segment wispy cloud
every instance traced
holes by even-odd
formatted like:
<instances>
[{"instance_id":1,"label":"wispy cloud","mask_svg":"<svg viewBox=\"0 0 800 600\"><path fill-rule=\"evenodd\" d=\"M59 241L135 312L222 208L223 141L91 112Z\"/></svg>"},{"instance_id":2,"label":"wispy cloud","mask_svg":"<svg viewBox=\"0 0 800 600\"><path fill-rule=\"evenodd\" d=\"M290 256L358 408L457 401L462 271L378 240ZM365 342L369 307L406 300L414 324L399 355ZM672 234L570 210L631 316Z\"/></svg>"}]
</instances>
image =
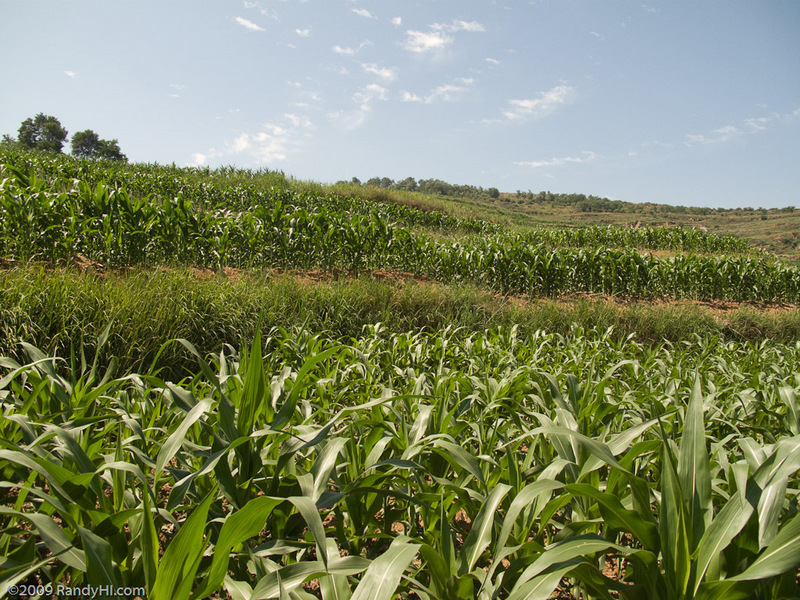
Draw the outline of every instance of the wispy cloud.
<instances>
[{"instance_id":1,"label":"wispy cloud","mask_svg":"<svg viewBox=\"0 0 800 600\"><path fill-rule=\"evenodd\" d=\"M242 17L236 16L235 20L238 24L252 31L266 31L262 27Z\"/></svg>"},{"instance_id":2,"label":"wispy cloud","mask_svg":"<svg viewBox=\"0 0 800 600\"><path fill-rule=\"evenodd\" d=\"M291 113L288 113L283 116L294 128L299 128L307 130L313 129L313 125L307 117L303 115L299 115Z\"/></svg>"},{"instance_id":3,"label":"wispy cloud","mask_svg":"<svg viewBox=\"0 0 800 600\"><path fill-rule=\"evenodd\" d=\"M553 113L561 107L572 101L576 93L575 88L567 85L560 85L541 93L536 98L522 99L512 99L508 101L509 107L502 111L504 119L485 120L486 123L493 123L503 121L517 121L543 118Z\"/></svg>"},{"instance_id":4,"label":"wispy cloud","mask_svg":"<svg viewBox=\"0 0 800 600\"><path fill-rule=\"evenodd\" d=\"M407 37L402 46L410 52L420 54L445 48L453 42L453 38L440 31L423 32L414 30L406 31Z\"/></svg>"},{"instance_id":5,"label":"wispy cloud","mask_svg":"<svg viewBox=\"0 0 800 600\"><path fill-rule=\"evenodd\" d=\"M220 159L226 160L230 157L240 157L248 158L258 164L267 164L283 162L287 161L291 155L299 150L303 142L314 130L314 126L308 118L302 115L287 113L276 123L267 123L253 133L243 132L233 139L226 142L222 150L211 148L205 152L192 154L192 165L198 166Z\"/></svg>"},{"instance_id":6,"label":"wispy cloud","mask_svg":"<svg viewBox=\"0 0 800 600\"><path fill-rule=\"evenodd\" d=\"M762 117L758 118L745 119L745 124L752 132L761 131L766 129L768 124L775 118L773 117Z\"/></svg>"},{"instance_id":7,"label":"wispy cloud","mask_svg":"<svg viewBox=\"0 0 800 600\"><path fill-rule=\"evenodd\" d=\"M391 82L397 79L397 68L383 68L371 63L362 63L363 70L374 75L387 82Z\"/></svg>"},{"instance_id":8,"label":"wispy cloud","mask_svg":"<svg viewBox=\"0 0 800 600\"><path fill-rule=\"evenodd\" d=\"M252 9L258 10L263 16L266 16L274 19L278 18L277 14L274 10L266 8L258 1L249 1L245 0L243 3L244 8L249 10Z\"/></svg>"},{"instance_id":9,"label":"wispy cloud","mask_svg":"<svg viewBox=\"0 0 800 600\"><path fill-rule=\"evenodd\" d=\"M534 168L559 167L567 164L574 163L579 164L589 162L596 160L599 156L595 153L590 151L583 151L580 156L572 156L552 158L545 160L523 161L515 162L516 165Z\"/></svg>"},{"instance_id":10,"label":"wispy cloud","mask_svg":"<svg viewBox=\"0 0 800 600\"><path fill-rule=\"evenodd\" d=\"M396 26L401 26L402 24L402 18L400 17L395 17L391 19L391 23Z\"/></svg>"},{"instance_id":11,"label":"wispy cloud","mask_svg":"<svg viewBox=\"0 0 800 600\"><path fill-rule=\"evenodd\" d=\"M456 83L444 84L435 88L423 97L408 91L403 91L401 100L405 102L414 102L426 104L430 104L438 102L447 102L454 101L463 96L476 81L471 78L456 79Z\"/></svg>"},{"instance_id":12,"label":"wispy cloud","mask_svg":"<svg viewBox=\"0 0 800 600\"><path fill-rule=\"evenodd\" d=\"M436 23L430 26L434 30L446 31L452 33L460 31L481 32L485 32L485 27L481 24L475 21L468 22L461 20L453 20L453 22L449 24Z\"/></svg>"},{"instance_id":13,"label":"wispy cloud","mask_svg":"<svg viewBox=\"0 0 800 600\"><path fill-rule=\"evenodd\" d=\"M350 10L360 16L367 18L375 19L376 17L371 14L369 10L361 8L355 8Z\"/></svg>"},{"instance_id":14,"label":"wispy cloud","mask_svg":"<svg viewBox=\"0 0 800 600\"><path fill-rule=\"evenodd\" d=\"M359 104L363 107L370 104L375 100L385 100L387 96L387 89L380 85L376 84L370 84L364 88L353 96L353 101Z\"/></svg>"},{"instance_id":15,"label":"wispy cloud","mask_svg":"<svg viewBox=\"0 0 800 600\"><path fill-rule=\"evenodd\" d=\"M281 161L285 161L287 157L291 140L289 131L282 127L274 125L267 125L264 130L254 134L243 133L233 141L229 147L231 154L240 154L246 152L258 162L263 164Z\"/></svg>"},{"instance_id":16,"label":"wispy cloud","mask_svg":"<svg viewBox=\"0 0 800 600\"><path fill-rule=\"evenodd\" d=\"M714 144L726 142L741 132L737 127L730 125L713 130L713 131L710 135L694 134L686 135L687 139L686 144L690 146L700 144Z\"/></svg>"},{"instance_id":17,"label":"wispy cloud","mask_svg":"<svg viewBox=\"0 0 800 600\"><path fill-rule=\"evenodd\" d=\"M487 62L493 65L500 65L501 63L501 61L500 60L488 57L484 60Z\"/></svg>"},{"instance_id":18,"label":"wispy cloud","mask_svg":"<svg viewBox=\"0 0 800 600\"><path fill-rule=\"evenodd\" d=\"M475 21L469 22L461 20L455 20L449 24L435 23L429 26L429 31L408 30L406 39L403 43L403 47L408 51L413 53L420 54L441 50L453 43L454 39L451 34L461 31L474 32L482 32L486 30L483 25Z\"/></svg>"},{"instance_id":19,"label":"wispy cloud","mask_svg":"<svg viewBox=\"0 0 800 600\"><path fill-rule=\"evenodd\" d=\"M348 131L356 129L364 123L373 109L373 105L375 101L385 101L388 96L388 90L384 87L378 84L370 84L353 95L352 99L358 106L356 109L347 111L330 112L330 119L337 125Z\"/></svg>"},{"instance_id":20,"label":"wispy cloud","mask_svg":"<svg viewBox=\"0 0 800 600\"><path fill-rule=\"evenodd\" d=\"M311 29L310 28L306 28L304 29L295 29L295 32L298 36L303 37L309 37L311 33Z\"/></svg>"},{"instance_id":21,"label":"wispy cloud","mask_svg":"<svg viewBox=\"0 0 800 600\"><path fill-rule=\"evenodd\" d=\"M307 117L294 114L284 114L282 124L270 123L263 126L260 131L254 134L243 133L226 148L230 153L237 154L246 153L250 156L259 164L265 164L286 161L290 155L298 150L304 136L309 134L315 128Z\"/></svg>"},{"instance_id":22,"label":"wispy cloud","mask_svg":"<svg viewBox=\"0 0 800 600\"><path fill-rule=\"evenodd\" d=\"M704 134L689 134L685 136L684 144L689 147L701 145L710 145L721 144L742 136L759 133L764 131L778 124L787 118L791 118L792 113L782 115L776 112L774 112L766 116L745 119L738 125L729 124L715 129L708 133ZM799 113L796 110L794 114Z\"/></svg>"},{"instance_id":23,"label":"wispy cloud","mask_svg":"<svg viewBox=\"0 0 800 600\"><path fill-rule=\"evenodd\" d=\"M75 72L70 70L67 70L63 72L67 77L74 78L72 79L76 78L76 74Z\"/></svg>"},{"instance_id":24,"label":"wispy cloud","mask_svg":"<svg viewBox=\"0 0 800 600\"><path fill-rule=\"evenodd\" d=\"M364 47L372 45L373 44L369 40L365 40L356 48L348 47L344 47L336 45L331 48L334 53L346 56L353 56L359 53Z\"/></svg>"}]
</instances>

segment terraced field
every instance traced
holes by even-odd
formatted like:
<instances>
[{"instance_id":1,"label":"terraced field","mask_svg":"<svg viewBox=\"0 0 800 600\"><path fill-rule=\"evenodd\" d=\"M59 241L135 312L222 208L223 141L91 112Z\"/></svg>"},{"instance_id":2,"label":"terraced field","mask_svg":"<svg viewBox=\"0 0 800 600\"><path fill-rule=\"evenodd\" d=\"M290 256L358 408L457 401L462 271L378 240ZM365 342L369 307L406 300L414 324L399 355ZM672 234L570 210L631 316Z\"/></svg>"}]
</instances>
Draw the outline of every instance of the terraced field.
<instances>
[{"instance_id":1,"label":"terraced field","mask_svg":"<svg viewBox=\"0 0 800 600\"><path fill-rule=\"evenodd\" d=\"M448 326L442 298L387 296L382 322L342 321L343 315L361 310L363 296L382 296L387 288L364 282L358 297L344 286L303 313L293 312L293 288L281 287L281 309L268 308L261 288L284 284L255 274L272 268L343 272L358 282L375 271L408 273L451 289L470 286L533 304L569 294L607 294L622 302L684 299L768 304L797 315L799 270L734 238L683 229L596 227L571 231L511 232L496 224L329 193L299 191L276 174L110 165L7 152L0 154L0 257L0 326L9 355L0 361L0 596L59 585L143 589L147 598L443 599L650 598L790 598L800 596L800 337L683 331L657 339L567 323L559 332L516 324L490 314L479 328L463 314L478 311L469 296L457 324ZM118 330L122 307L104 313L115 293L149 308L126 322L137 338ZM173 273L212 268L211 291L200 292ZM227 313L258 323L235 330L208 317ZM166 336L162 326L186 317L186 334ZM141 348L142 360L120 364L122 346ZM153 286L171 285L155 304ZM234 271L244 287L228 290ZM84 274L67 265L78 262L91 267Z\"/></svg>"}]
</instances>

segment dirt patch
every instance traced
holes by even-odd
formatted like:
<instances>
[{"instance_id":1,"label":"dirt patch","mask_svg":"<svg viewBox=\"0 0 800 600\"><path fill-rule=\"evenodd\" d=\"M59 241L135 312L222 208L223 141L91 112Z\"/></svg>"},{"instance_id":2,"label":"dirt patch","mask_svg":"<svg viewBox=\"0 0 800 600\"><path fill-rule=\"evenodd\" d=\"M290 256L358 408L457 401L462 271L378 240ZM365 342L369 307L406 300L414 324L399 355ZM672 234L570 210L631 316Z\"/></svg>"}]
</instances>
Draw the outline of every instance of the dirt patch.
<instances>
[{"instance_id":1,"label":"dirt patch","mask_svg":"<svg viewBox=\"0 0 800 600\"><path fill-rule=\"evenodd\" d=\"M655 308L697 308L715 314L723 315L744 309L771 314L785 313L800 309L800 305L780 302L735 301L723 300L713 300L707 301L699 300L668 298L631 298L592 293L571 293L554 298L532 298L525 296L505 296L498 294L494 296L499 299L503 299L517 306L526 306L549 302L561 306L570 305L581 301L604 304L619 308L628 308L634 306L645 306Z\"/></svg>"}]
</instances>

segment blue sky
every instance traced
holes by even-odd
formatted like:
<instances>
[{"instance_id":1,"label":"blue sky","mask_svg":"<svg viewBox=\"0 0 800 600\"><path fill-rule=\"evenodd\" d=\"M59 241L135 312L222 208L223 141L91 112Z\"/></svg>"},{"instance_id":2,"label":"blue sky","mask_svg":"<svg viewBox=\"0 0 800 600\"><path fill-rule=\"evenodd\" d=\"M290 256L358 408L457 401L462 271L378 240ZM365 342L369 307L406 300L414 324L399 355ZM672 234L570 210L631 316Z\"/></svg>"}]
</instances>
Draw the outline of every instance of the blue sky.
<instances>
[{"instance_id":1,"label":"blue sky","mask_svg":"<svg viewBox=\"0 0 800 600\"><path fill-rule=\"evenodd\" d=\"M541 0L537 1L393 0L0 0L0 133L16 134L21 121L40 112L58 117L71 134L89 128L108 140L115 137L131 161L279 169L297 178L328 182L355 177L428 178L501 189L585 193L623 200L717 207L800 205L800 0L685 0L653 1Z\"/></svg>"}]
</instances>

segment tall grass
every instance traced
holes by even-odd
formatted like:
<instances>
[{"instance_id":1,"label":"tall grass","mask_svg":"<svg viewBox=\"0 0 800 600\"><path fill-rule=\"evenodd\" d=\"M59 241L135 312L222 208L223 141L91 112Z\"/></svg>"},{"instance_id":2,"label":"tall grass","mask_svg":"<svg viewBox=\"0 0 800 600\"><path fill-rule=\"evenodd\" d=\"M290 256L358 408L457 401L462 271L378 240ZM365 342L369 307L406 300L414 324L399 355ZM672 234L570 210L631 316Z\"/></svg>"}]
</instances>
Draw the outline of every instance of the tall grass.
<instances>
[{"instance_id":1,"label":"tall grass","mask_svg":"<svg viewBox=\"0 0 800 600\"><path fill-rule=\"evenodd\" d=\"M787 342L800 339L800 313L796 309L768 312L744 306L717 315L692 304L615 304L604 298L574 298L567 302L540 300L529 303L501 297L472 286L439 284L421 281L395 282L369 277L332 279L318 272L319 280L309 280L309 274L246 272L225 275L181 269L158 269L102 274L35 266L0 271L0 354L23 360L22 342L32 343L48 353L66 357L81 340L90 347L108 323L113 323L103 360L116 355L123 369L147 370L166 339L187 338L205 353L227 344L240 349L242 341L251 339L259 322L264 327L306 325L316 331L327 331L335 339L346 340L359 335L365 325L382 321L390 331L420 330L439 331L451 326L470 331L516 325L525 333L541 330L568 335L573 324L602 331L613 328L615 340L630 337L652 345L666 339L677 344L697 333L738 341L773 340ZM159 363L173 378L195 369L195 362L180 346L172 346L162 351Z\"/></svg>"}]
</instances>

